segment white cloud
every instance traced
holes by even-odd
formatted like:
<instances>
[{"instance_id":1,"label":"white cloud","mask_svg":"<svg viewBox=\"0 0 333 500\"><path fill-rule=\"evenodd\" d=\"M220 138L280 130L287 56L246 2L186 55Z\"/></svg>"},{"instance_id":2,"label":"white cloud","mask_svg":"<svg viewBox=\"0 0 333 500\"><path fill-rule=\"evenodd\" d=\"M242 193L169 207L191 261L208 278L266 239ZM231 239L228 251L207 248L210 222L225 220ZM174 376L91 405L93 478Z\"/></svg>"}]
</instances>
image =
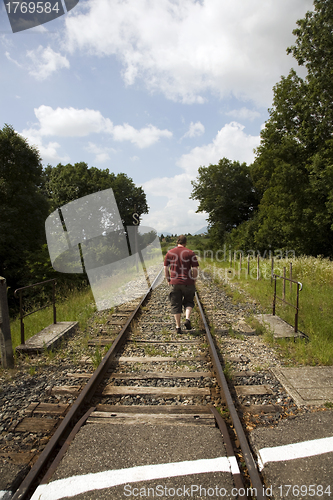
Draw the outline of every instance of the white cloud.
<instances>
[{"instance_id":1,"label":"white cloud","mask_svg":"<svg viewBox=\"0 0 333 500\"><path fill-rule=\"evenodd\" d=\"M200 147L196 147L187 154L184 154L177 163L184 171L195 177L199 166L207 166L210 164L216 164L221 158L225 157L231 160L250 163L253 161L254 157L253 149L259 146L260 136L255 136L247 135L244 131L244 126L236 122L231 122L223 127L217 134L211 143Z\"/></svg>"},{"instance_id":2,"label":"white cloud","mask_svg":"<svg viewBox=\"0 0 333 500\"><path fill-rule=\"evenodd\" d=\"M7 50L5 53L6 58L11 62L13 63L20 68L24 67L21 65L23 64L21 64L10 56L10 54Z\"/></svg>"},{"instance_id":3,"label":"white cloud","mask_svg":"<svg viewBox=\"0 0 333 500\"><path fill-rule=\"evenodd\" d=\"M97 163L104 163L110 160L111 159L109 153L111 152L115 154L116 150L112 148L105 148L98 146L95 144L91 142L89 142L87 147L85 149L89 152L95 155L95 157L94 161Z\"/></svg>"},{"instance_id":4,"label":"white cloud","mask_svg":"<svg viewBox=\"0 0 333 500\"><path fill-rule=\"evenodd\" d=\"M254 158L253 149L259 145L259 136L253 136L245 134L243 125L232 121L221 129L211 143L200 147L195 147L187 154L182 155L176 164L184 171L172 178L165 177L151 179L143 184L143 188L147 196L148 204L154 209L144 217L143 222L153 227L159 232L194 232L207 224L206 219L208 214L202 213L195 213L198 205L198 201L189 199L192 191L191 181L196 178L199 166L206 166L217 163L223 157L236 161L251 163ZM150 195L153 200L148 200Z\"/></svg>"},{"instance_id":5,"label":"white cloud","mask_svg":"<svg viewBox=\"0 0 333 500\"><path fill-rule=\"evenodd\" d=\"M37 147L41 157L44 164L51 163L60 163L58 162L67 163L71 158L67 155L61 155L58 151L61 147L60 143L50 141L48 144L43 144L43 139L41 135L36 130L32 129L25 129L21 134L24 138L28 140L29 144Z\"/></svg>"},{"instance_id":6,"label":"white cloud","mask_svg":"<svg viewBox=\"0 0 333 500\"><path fill-rule=\"evenodd\" d=\"M191 122L189 129L184 135L182 138L182 139L187 137L191 138L199 136L205 133L205 129L204 125L200 122L196 122L196 123Z\"/></svg>"},{"instance_id":7,"label":"white cloud","mask_svg":"<svg viewBox=\"0 0 333 500\"><path fill-rule=\"evenodd\" d=\"M37 79L42 81L48 78L51 74L60 69L65 68L69 69L70 64L67 58L59 53L54 51L50 46L44 49L41 45L35 50L27 51L27 57L31 59L32 63L29 69L29 73Z\"/></svg>"},{"instance_id":8,"label":"white cloud","mask_svg":"<svg viewBox=\"0 0 333 500\"><path fill-rule=\"evenodd\" d=\"M245 107L243 107L239 109L236 109L226 112L225 115L230 116L238 120L247 120L252 121L255 119L260 117L262 115L258 112L253 110L251 110Z\"/></svg>"},{"instance_id":9,"label":"white cloud","mask_svg":"<svg viewBox=\"0 0 333 500\"><path fill-rule=\"evenodd\" d=\"M159 141L161 137L172 138L172 132L165 130L161 130L151 124L138 130L128 124L114 126L112 122L109 118L105 118L99 111L89 109L59 108L54 109L50 106L42 105L38 108L35 108L34 111L39 123L39 128L34 131L35 135L42 136L75 137L84 137L94 133L102 133L111 135L115 141L129 141L140 148L146 148ZM105 160L105 154L99 160Z\"/></svg>"},{"instance_id":10,"label":"white cloud","mask_svg":"<svg viewBox=\"0 0 333 500\"><path fill-rule=\"evenodd\" d=\"M104 118L99 111L88 109L76 109L71 107L67 108L59 108L54 109L49 106L41 105L40 107L34 109L35 114L39 122L41 135L50 135L66 137L81 137L86 136L92 133L108 132L111 133L113 126L112 122L108 118Z\"/></svg>"},{"instance_id":11,"label":"white cloud","mask_svg":"<svg viewBox=\"0 0 333 500\"><path fill-rule=\"evenodd\" d=\"M216 0L197 1L193 0L161 0L154 2L146 0L87 0L84 11L77 11L66 17L66 36L64 40L64 50L74 51L78 49L103 57L115 56L123 63L123 78L127 85L132 85L137 79L142 79L149 90L162 92L170 99L189 103L205 101L207 91L224 98L233 95L240 99L251 100L266 106L271 104L272 88L281 75L289 72L291 57L286 55L286 47L295 41L292 33L297 19L302 18L307 10L312 8L312 0L253 0L249 2L238 0L231 2Z\"/></svg>"},{"instance_id":12,"label":"white cloud","mask_svg":"<svg viewBox=\"0 0 333 500\"><path fill-rule=\"evenodd\" d=\"M161 137L172 138L172 132L165 130L161 130L152 125L138 130L128 124L114 126L112 133L115 141L123 141L127 140L131 142L140 148L148 147L157 142Z\"/></svg>"}]
</instances>

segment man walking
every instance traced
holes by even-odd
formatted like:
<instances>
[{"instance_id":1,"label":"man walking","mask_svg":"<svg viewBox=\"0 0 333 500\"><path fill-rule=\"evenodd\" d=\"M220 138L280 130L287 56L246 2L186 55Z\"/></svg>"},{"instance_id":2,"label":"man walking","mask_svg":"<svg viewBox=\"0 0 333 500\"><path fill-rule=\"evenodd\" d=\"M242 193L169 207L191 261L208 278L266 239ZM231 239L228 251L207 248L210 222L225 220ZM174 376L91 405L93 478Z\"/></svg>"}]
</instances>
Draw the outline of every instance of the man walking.
<instances>
[{"instance_id":1,"label":"man walking","mask_svg":"<svg viewBox=\"0 0 333 500\"><path fill-rule=\"evenodd\" d=\"M164 260L164 267L165 275L170 287L169 298L171 305L171 310L174 315L176 324L176 329L177 333L181 333L181 325L180 327L182 306L185 308L186 314L185 326L187 330L191 329L190 315L194 306L195 284L198 274L198 263L197 258L193 251L185 247L187 240L185 236L181 234L178 238L176 247L168 251Z\"/></svg>"}]
</instances>

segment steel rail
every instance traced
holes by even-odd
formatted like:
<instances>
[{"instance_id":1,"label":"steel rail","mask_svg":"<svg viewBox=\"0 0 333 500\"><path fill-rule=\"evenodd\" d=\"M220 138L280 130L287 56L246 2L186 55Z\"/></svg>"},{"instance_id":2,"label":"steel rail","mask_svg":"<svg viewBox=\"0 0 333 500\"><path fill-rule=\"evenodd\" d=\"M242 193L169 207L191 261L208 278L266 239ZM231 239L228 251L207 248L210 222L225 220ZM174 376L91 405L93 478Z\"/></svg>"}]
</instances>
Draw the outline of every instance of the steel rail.
<instances>
[{"instance_id":1,"label":"steel rail","mask_svg":"<svg viewBox=\"0 0 333 500\"><path fill-rule=\"evenodd\" d=\"M48 464L52 459L52 455L56 449L60 447L60 442L66 440L70 429L72 429L80 418L83 408L91 399L105 375L113 358L122 346L126 337L128 328L130 324L149 295L163 270L163 267L138 305L132 313L119 333L112 345L91 377L73 404L69 411L35 463L19 487L13 495L11 500L23 500L31 496L38 483L38 478L42 479Z\"/></svg>"},{"instance_id":2,"label":"steel rail","mask_svg":"<svg viewBox=\"0 0 333 500\"><path fill-rule=\"evenodd\" d=\"M252 486L256 491L256 500L267 500L261 479L247 439L236 409L221 365L208 324L205 317L202 306L199 299L198 293L196 291L196 299L201 318L205 328L206 336L217 380L222 392L229 410L232 421L237 435L247 468L251 480Z\"/></svg>"}]
</instances>

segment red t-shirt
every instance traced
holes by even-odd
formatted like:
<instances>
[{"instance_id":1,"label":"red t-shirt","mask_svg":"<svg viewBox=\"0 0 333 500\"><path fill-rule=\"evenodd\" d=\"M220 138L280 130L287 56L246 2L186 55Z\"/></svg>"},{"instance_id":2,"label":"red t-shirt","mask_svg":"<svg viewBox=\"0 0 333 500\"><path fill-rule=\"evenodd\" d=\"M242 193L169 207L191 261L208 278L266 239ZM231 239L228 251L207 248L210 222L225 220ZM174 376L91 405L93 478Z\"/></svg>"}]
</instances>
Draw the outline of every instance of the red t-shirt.
<instances>
[{"instance_id":1,"label":"red t-shirt","mask_svg":"<svg viewBox=\"0 0 333 500\"><path fill-rule=\"evenodd\" d=\"M180 284L191 285L195 284L195 280L191 277L191 268L199 266L196 256L193 251L185 247L181 246L178 246L168 251L165 257L164 262L164 266L170 266L170 283L174 285L175 284Z\"/></svg>"}]
</instances>

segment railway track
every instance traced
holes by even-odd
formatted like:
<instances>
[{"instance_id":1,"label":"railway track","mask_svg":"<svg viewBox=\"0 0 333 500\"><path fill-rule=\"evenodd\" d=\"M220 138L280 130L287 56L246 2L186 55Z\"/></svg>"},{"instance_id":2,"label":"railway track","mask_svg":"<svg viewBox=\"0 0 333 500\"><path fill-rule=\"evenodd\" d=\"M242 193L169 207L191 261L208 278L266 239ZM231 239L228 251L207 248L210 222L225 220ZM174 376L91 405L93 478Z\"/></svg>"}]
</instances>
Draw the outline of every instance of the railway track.
<instances>
[{"instance_id":1,"label":"railway track","mask_svg":"<svg viewBox=\"0 0 333 500\"><path fill-rule=\"evenodd\" d=\"M35 420L34 424L53 420L48 442L30 471L13 496L14 500L30 498L38 484L45 484L56 475L58 466L79 429L91 425L120 425L124 428L143 423L149 425L195 426L198 433L206 426L219 426L229 463L234 465L232 482L240 493L239 498L248 498L245 492L253 487L257 493L256 498L266 498L261 478L244 430L245 426L271 423L287 414L292 403L285 394L285 409L281 400L283 392L275 380L269 378L265 370L254 372L248 369L249 359L246 355L230 356L225 344L231 339L230 345L255 339L251 331L242 320L244 312L236 304L233 322L225 315L223 305L223 294L212 295L212 281L209 276L203 276L198 285L197 304L192 316L192 329L177 335L167 299L167 284L162 284L143 299L120 307L111 315L105 315L105 320L88 342L91 355L81 359L82 368L65 373L69 384L49 387L50 397L58 399L52 403L34 403L29 407L30 415L17 425L27 424L27 419ZM107 352L94 372L92 363L105 348ZM232 383L226 380L223 370L228 373L233 365ZM244 330L235 340L235 325ZM227 357L222 359L221 351L227 351ZM215 332L214 339L211 335L209 324ZM45 417L37 422L38 414Z\"/></svg>"}]
</instances>

